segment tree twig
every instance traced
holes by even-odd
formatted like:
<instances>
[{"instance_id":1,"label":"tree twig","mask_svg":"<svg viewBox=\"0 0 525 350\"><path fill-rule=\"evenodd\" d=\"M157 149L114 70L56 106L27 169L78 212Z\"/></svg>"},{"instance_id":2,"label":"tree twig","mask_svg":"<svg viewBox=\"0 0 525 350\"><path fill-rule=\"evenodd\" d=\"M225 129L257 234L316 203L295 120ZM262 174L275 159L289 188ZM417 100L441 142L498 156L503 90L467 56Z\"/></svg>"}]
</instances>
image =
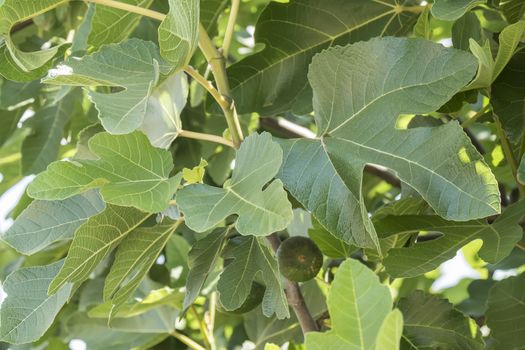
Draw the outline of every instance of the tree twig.
<instances>
[{"instance_id":1,"label":"tree twig","mask_svg":"<svg viewBox=\"0 0 525 350\"><path fill-rule=\"evenodd\" d=\"M228 77L226 73L226 66L224 57L220 51L215 46L202 24L199 27L199 46L202 52L210 66L219 92L226 101L227 105L221 107L225 116L232 138L235 148L238 148L244 137L242 131L233 100L232 99Z\"/></svg>"},{"instance_id":2,"label":"tree twig","mask_svg":"<svg viewBox=\"0 0 525 350\"><path fill-rule=\"evenodd\" d=\"M177 332L175 331L169 334L183 343L183 344L187 345L190 349L195 350L207 350L203 346L199 344L187 336Z\"/></svg>"},{"instance_id":3,"label":"tree twig","mask_svg":"<svg viewBox=\"0 0 525 350\"><path fill-rule=\"evenodd\" d=\"M302 294L298 284L292 281L286 280L286 291L287 301L294 311L299 321L303 334L310 332L318 331L319 329L317 324L309 311ZM280 239L276 233L266 236L273 250L277 251L281 243Z\"/></svg>"},{"instance_id":4,"label":"tree twig","mask_svg":"<svg viewBox=\"0 0 525 350\"><path fill-rule=\"evenodd\" d=\"M215 135L196 132L184 130L180 130L177 134L179 137L195 139L204 141L208 141L218 143L234 148L234 144L231 141L224 138L220 136Z\"/></svg>"},{"instance_id":5,"label":"tree twig","mask_svg":"<svg viewBox=\"0 0 525 350\"><path fill-rule=\"evenodd\" d=\"M231 46L232 41L237 17L239 10L240 4L240 0L232 0L232 4L230 9L230 13L227 26L225 33L223 42L222 51L224 57L228 57L229 50Z\"/></svg>"}]
</instances>

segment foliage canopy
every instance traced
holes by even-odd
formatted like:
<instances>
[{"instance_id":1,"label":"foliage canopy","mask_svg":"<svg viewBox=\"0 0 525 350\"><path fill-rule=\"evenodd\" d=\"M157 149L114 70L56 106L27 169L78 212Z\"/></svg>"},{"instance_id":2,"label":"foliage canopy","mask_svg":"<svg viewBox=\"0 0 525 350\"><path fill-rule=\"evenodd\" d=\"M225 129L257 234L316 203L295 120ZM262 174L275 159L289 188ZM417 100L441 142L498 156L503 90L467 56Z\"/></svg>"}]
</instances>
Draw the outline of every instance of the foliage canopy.
<instances>
[{"instance_id":1,"label":"foliage canopy","mask_svg":"<svg viewBox=\"0 0 525 350\"><path fill-rule=\"evenodd\" d=\"M523 0L149 0L0 0L0 205L8 208L0 223L0 349L70 349L82 341L86 349L217 349L471 350L525 349L525 240L523 236L525 197L525 4ZM448 285L444 266L460 262L469 264L470 275Z\"/></svg>"}]
</instances>

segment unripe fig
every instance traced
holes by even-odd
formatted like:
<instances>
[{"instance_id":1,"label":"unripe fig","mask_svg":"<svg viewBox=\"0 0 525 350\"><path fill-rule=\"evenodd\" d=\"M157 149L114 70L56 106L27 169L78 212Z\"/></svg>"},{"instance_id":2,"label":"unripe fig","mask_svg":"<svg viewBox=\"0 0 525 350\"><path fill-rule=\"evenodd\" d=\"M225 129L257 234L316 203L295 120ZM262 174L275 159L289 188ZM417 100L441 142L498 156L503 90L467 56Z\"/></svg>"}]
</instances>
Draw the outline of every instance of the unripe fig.
<instances>
[{"instance_id":1,"label":"unripe fig","mask_svg":"<svg viewBox=\"0 0 525 350\"><path fill-rule=\"evenodd\" d=\"M323 257L322 253L316 244L310 239L306 237L294 236L284 241L279 247L277 251L277 258L281 274L291 281L298 282L302 282L307 281L315 277L321 269L323 262Z\"/></svg>"}]
</instances>

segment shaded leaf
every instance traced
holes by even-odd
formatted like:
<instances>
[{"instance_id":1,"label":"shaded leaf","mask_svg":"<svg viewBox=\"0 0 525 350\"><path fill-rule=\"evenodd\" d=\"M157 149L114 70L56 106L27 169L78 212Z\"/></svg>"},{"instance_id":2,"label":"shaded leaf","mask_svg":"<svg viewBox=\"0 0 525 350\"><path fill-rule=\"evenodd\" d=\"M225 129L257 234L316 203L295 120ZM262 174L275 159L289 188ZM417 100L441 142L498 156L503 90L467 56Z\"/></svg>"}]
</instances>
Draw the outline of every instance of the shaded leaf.
<instances>
[{"instance_id":1,"label":"shaded leaf","mask_svg":"<svg viewBox=\"0 0 525 350\"><path fill-rule=\"evenodd\" d=\"M25 268L16 271L9 275L2 286L8 297L2 302L0 317L0 340L13 344L20 344L32 342L38 340L46 331L50 327L59 311L69 298L72 288L71 284L64 285L53 295L47 294L49 284L63 264L63 260L49 265Z\"/></svg>"},{"instance_id":2,"label":"shaded leaf","mask_svg":"<svg viewBox=\"0 0 525 350\"><path fill-rule=\"evenodd\" d=\"M315 57L310 68L309 78L314 91L315 118L320 139L314 140L299 139L280 142L284 152L284 162L278 175L292 195L316 216L320 223L337 237L349 243L362 247L378 248L378 240L364 203L361 187L364 165L370 163L384 166L395 171L400 179L419 192L438 214L448 219L461 221L489 216L500 211L497 183L489 168L456 122L451 122L439 127L400 129L395 127L396 117L403 113L427 113L437 109L446 102L470 80L475 70L475 62L470 54L418 39L383 38L327 50ZM372 130L372 134L362 130Z\"/></svg>"},{"instance_id":3,"label":"shaded leaf","mask_svg":"<svg viewBox=\"0 0 525 350\"><path fill-rule=\"evenodd\" d=\"M525 214L525 201L521 201L510 206L498 217L494 223L490 224L483 220L464 222L451 222L436 216L417 215L389 216L376 223L376 229L380 237L385 237L394 234L423 231L430 232L440 232L445 235L436 239L419 243L406 248L394 248L390 250L384 262L387 272L393 277L410 277L419 275L437 268L440 264L454 257L457 251L472 240L479 239L483 240L483 245L479 252L480 257L490 263L495 263L508 256L518 241L522 238L523 232L519 222Z\"/></svg>"},{"instance_id":4,"label":"shaded leaf","mask_svg":"<svg viewBox=\"0 0 525 350\"><path fill-rule=\"evenodd\" d=\"M333 329L325 333L313 332L307 333L305 343L307 350L336 349L354 350L375 349L378 338L384 336L380 332L382 325L392 309L392 300L387 286L381 285L376 275L364 265L350 258L341 264L328 294L328 305Z\"/></svg>"},{"instance_id":5,"label":"shaded leaf","mask_svg":"<svg viewBox=\"0 0 525 350\"><path fill-rule=\"evenodd\" d=\"M111 300L112 306L110 317L117 315L120 308L133 294L147 274L155 262L173 233L177 228L181 221L175 223L170 220L165 220L167 221L153 227L143 228L138 228L125 237L120 244L116 254L115 260L106 279L104 287L104 300Z\"/></svg>"},{"instance_id":6,"label":"shaded leaf","mask_svg":"<svg viewBox=\"0 0 525 350\"><path fill-rule=\"evenodd\" d=\"M43 79L43 83L52 84L91 87L105 87L124 89L120 92L106 93L88 90L88 95L99 112L99 117L105 129L114 134L126 134L138 128L143 122L148 103L148 99L158 81L160 72L167 73L167 68L163 64L155 44L137 39L130 39L122 43L107 45L91 55L80 58L72 57L51 70L47 77Z\"/></svg>"},{"instance_id":7,"label":"shaded leaf","mask_svg":"<svg viewBox=\"0 0 525 350\"><path fill-rule=\"evenodd\" d=\"M102 4L96 5L96 9L92 20L91 29L88 39L88 43L98 48L104 44L117 43L127 39L128 37L139 23L142 17L142 16L123 10L121 10ZM120 2L144 8L148 8L154 0L119 0Z\"/></svg>"},{"instance_id":8,"label":"shaded leaf","mask_svg":"<svg viewBox=\"0 0 525 350\"><path fill-rule=\"evenodd\" d=\"M231 179L226 181L222 189L203 184L197 184L186 186L177 193L177 203L181 210L186 216L186 223L189 228L198 232L203 232L214 227L230 215L235 214L239 216L235 226L238 232L244 235L266 235L284 229L291 221L293 214L292 209L280 180L273 181L262 191L262 187L274 177L278 170L282 161L282 151L277 143L273 142L270 133L253 134L246 138L236 155L236 164Z\"/></svg>"},{"instance_id":9,"label":"shaded leaf","mask_svg":"<svg viewBox=\"0 0 525 350\"><path fill-rule=\"evenodd\" d=\"M131 302L122 305L116 313L114 309L113 303L110 301L100 304L89 310L88 315L91 318L103 318L107 319L111 317L113 312L115 318L129 318L141 315L153 309L166 305L172 307L174 311L180 308L184 294L168 287L164 287L164 288L151 291L150 293L143 298L138 298Z\"/></svg>"},{"instance_id":10,"label":"shaded leaf","mask_svg":"<svg viewBox=\"0 0 525 350\"><path fill-rule=\"evenodd\" d=\"M502 349L516 350L523 348L523 333L525 329L525 320L523 316L525 313L525 291L523 287L525 284L525 273L515 277L510 277L498 282L490 289L488 301L487 300L488 307L486 315L487 324L491 331L490 335L496 340L497 348Z\"/></svg>"},{"instance_id":11,"label":"shaded leaf","mask_svg":"<svg viewBox=\"0 0 525 350\"><path fill-rule=\"evenodd\" d=\"M316 244L319 247L323 254L330 258L335 259L344 259L348 257L353 249L350 245L339 239L329 232L315 219L313 222L313 228L308 230L308 235Z\"/></svg>"},{"instance_id":12,"label":"shaded leaf","mask_svg":"<svg viewBox=\"0 0 525 350\"><path fill-rule=\"evenodd\" d=\"M487 0L435 0L434 4L432 7L432 15L437 18L443 20L452 21L457 19L464 15L468 11L474 7L480 4L484 4Z\"/></svg>"},{"instance_id":13,"label":"shaded leaf","mask_svg":"<svg viewBox=\"0 0 525 350\"><path fill-rule=\"evenodd\" d=\"M332 45L343 45L381 35L395 35L408 31L416 18L413 13L403 11L396 0L375 1L371 0L297 0L286 3L271 2L261 14L256 25L255 42L265 44L264 50L240 61L228 68L228 73L232 86L232 92L238 109L241 113L257 111L265 116L293 108L303 111L310 111L311 91L306 75L310 62L315 54Z\"/></svg>"},{"instance_id":14,"label":"shaded leaf","mask_svg":"<svg viewBox=\"0 0 525 350\"><path fill-rule=\"evenodd\" d=\"M36 174L45 170L50 163L56 160L64 133L64 129L66 125L74 115L75 111L78 111L79 103L82 97L78 90L75 90L62 98L54 104L37 111L27 124L32 129L31 133L24 141L22 147L22 171L24 175Z\"/></svg>"},{"instance_id":15,"label":"shaded leaf","mask_svg":"<svg viewBox=\"0 0 525 350\"><path fill-rule=\"evenodd\" d=\"M173 168L172 156L168 151L155 148L150 144L146 136L139 132L125 135L111 135L107 133L98 133L89 140L89 147L92 153L100 158L96 160L80 159L65 161L58 161L51 164L46 171L38 175L28 188L28 193L32 198L51 200L64 199L97 187L101 188L101 194L105 201L116 205L133 206L144 211L159 212L165 209L180 183L181 175L170 177L170 173Z\"/></svg>"},{"instance_id":16,"label":"shaded leaf","mask_svg":"<svg viewBox=\"0 0 525 350\"><path fill-rule=\"evenodd\" d=\"M185 310L190 306L191 306L198 296L208 276L213 269L220 255L221 251L228 229L221 229L223 228L215 230L202 239L194 243L188 255L189 273L186 280L186 292L183 304L183 310Z\"/></svg>"},{"instance_id":17,"label":"shaded leaf","mask_svg":"<svg viewBox=\"0 0 525 350\"><path fill-rule=\"evenodd\" d=\"M401 349L419 350L422 349L435 349L441 347L452 350L480 350L484 348L484 343L479 330L476 325L472 325L468 318L460 312L455 309L448 301L435 296L427 295L420 291L416 291L407 297L399 301L398 308L402 311L404 319L404 328Z\"/></svg>"},{"instance_id":18,"label":"shaded leaf","mask_svg":"<svg viewBox=\"0 0 525 350\"><path fill-rule=\"evenodd\" d=\"M122 239L151 215L133 208L119 207L112 205L108 205L105 210L95 216L91 217L87 222L80 226L75 235L64 264L49 286L49 294L55 293L64 285L69 282L74 283L80 283L87 279L91 273L103 259L107 255L120 243Z\"/></svg>"},{"instance_id":19,"label":"shaded leaf","mask_svg":"<svg viewBox=\"0 0 525 350\"><path fill-rule=\"evenodd\" d=\"M75 339L80 339L84 341L88 349L93 350L102 350L106 349L119 350L128 350L131 348L149 348L165 339L168 335L158 332L150 332L140 331L140 323L144 326L162 325L165 320L154 314L148 314L147 317L139 316L135 318L114 320L110 328L107 324L107 320L90 318L84 313L77 312L68 317L66 323L67 332ZM116 324L128 326L131 322L136 326L132 330L117 328Z\"/></svg>"},{"instance_id":20,"label":"shaded leaf","mask_svg":"<svg viewBox=\"0 0 525 350\"><path fill-rule=\"evenodd\" d=\"M481 42L482 34L481 25L479 20L476 14L472 13L466 13L466 14L453 23L452 30L452 41L455 48L461 49L467 51L469 50L469 40L471 39L477 42Z\"/></svg>"},{"instance_id":21,"label":"shaded leaf","mask_svg":"<svg viewBox=\"0 0 525 350\"><path fill-rule=\"evenodd\" d=\"M520 20L523 16L525 12L525 2L521 0L502 0L499 5L503 13L507 19L510 23L514 23Z\"/></svg>"},{"instance_id":22,"label":"shaded leaf","mask_svg":"<svg viewBox=\"0 0 525 350\"><path fill-rule=\"evenodd\" d=\"M221 14L230 2L229 0L200 0L200 19L201 23L204 27L208 33L210 37L214 37L217 32L217 22Z\"/></svg>"},{"instance_id":23,"label":"shaded leaf","mask_svg":"<svg viewBox=\"0 0 525 350\"><path fill-rule=\"evenodd\" d=\"M19 252L26 255L31 255L45 248L55 242L73 238L74 233L78 227L84 223L88 218L101 212L104 208L104 203L96 191L91 191L84 194L75 196L61 201L46 201L36 200L31 203L14 222L12 226L1 236L3 240L13 247Z\"/></svg>"},{"instance_id":24,"label":"shaded leaf","mask_svg":"<svg viewBox=\"0 0 525 350\"><path fill-rule=\"evenodd\" d=\"M170 10L166 17L159 27L159 44L162 56L177 69L180 69L187 65L198 45L198 37L200 13L199 12L199 0L169 0Z\"/></svg>"},{"instance_id":25,"label":"shaded leaf","mask_svg":"<svg viewBox=\"0 0 525 350\"><path fill-rule=\"evenodd\" d=\"M217 288L220 294L220 301L223 307L227 310L234 310L239 308L244 302L248 296L252 288L252 284L256 276L260 275L266 287L262 303L262 311L265 316L269 317L275 314L278 319L288 318L290 316L286 297L281 282L277 261L264 242L259 237L239 237L225 248L223 255L224 259L234 259L231 263L226 266L220 277Z\"/></svg>"},{"instance_id":26,"label":"shaded leaf","mask_svg":"<svg viewBox=\"0 0 525 350\"><path fill-rule=\"evenodd\" d=\"M414 35L417 37L429 40L431 39L432 31L432 29L430 21L430 8L428 5L420 15L414 27Z\"/></svg>"},{"instance_id":27,"label":"shaded leaf","mask_svg":"<svg viewBox=\"0 0 525 350\"><path fill-rule=\"evenodd\" d=\"M508 137L513 143L517 143L525 130L525 50L520 50L514 56L491 87L492 94L491 99L493 110L501 122L504 129ZM522 177L520 181L524 181Z\"/></svg>"}]
</instances>

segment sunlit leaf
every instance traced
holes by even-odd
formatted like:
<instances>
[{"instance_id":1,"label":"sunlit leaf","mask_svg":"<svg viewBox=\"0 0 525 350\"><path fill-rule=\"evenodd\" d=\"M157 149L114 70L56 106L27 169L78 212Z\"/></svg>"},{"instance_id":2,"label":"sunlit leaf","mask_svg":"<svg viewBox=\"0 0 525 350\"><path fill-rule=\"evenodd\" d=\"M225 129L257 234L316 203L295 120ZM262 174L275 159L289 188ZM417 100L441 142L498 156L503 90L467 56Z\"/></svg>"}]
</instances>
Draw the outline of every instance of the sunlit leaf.
<instances>
[{"instance_id":1,"label":"sunlit leaf","mask_svg":"<svg viewBox=\"0 0 525 350\"><path fill-rule=\"evenodd\" d=\"M16 23L24 21L62 5L68 4L69 0L41 0L37 1L31 0L6 0L0 8L0 56L5 55L9 55L12 61L22 70L28 72L42 67L57 55L60 46L56 46L43 50L32 52L25 52L17 48L13 42L11 36L11 31Z\"/></svg>"},{"instance_id":2,"label":"sunlit leaf","mask_svg":"<svg viewBox=\"0 0 525 350\"><path fill-rule=\"evenodd\" d=\"M361 247L379 247L377 237L365 206L361 186L364 166L368 163L378 164L394 170L399 178L417 191L443 218L464 221L498 213L500 209L497 183L489 168L456 122L451 122L439 127L424 127L409 129L395 128L396 118L403 113L426 113L436 110L462 88L473 76L476 66L471 54L418 39L385 38L327 50L315 57L311 66L309 76L314 92L314 107L319 140L300 139L282 142L285 160L278 175L292 195L314 214L321 224L337 237Z\"/></svg>"},{"instance_id":3,"label":"sunlit leaf","mask_svg":"<svg viewBox=\"0 0 525 350\"><path fill-rule=\"evenodd\" d=\"M278 170L282 161L282 151L277 143L273 142L270 133L250 135L243 143L237 154L235 168L231 179L226 182L222 189L203 184L197 184L186 186L177 193L177 203L182 211L186 216L186 225L197 232L203 232L214 227L230 215L235 214L239 216L235 226L238 232L244 235L267 235L285 228L293 217L292 209L280 180L274 180L263 191L262 187L274 177Z\"/></svg>"},{"instance_id":4,"label":"sunlit leaf","mask_svg":"<svg viewBox=\"0 0 525 350\"><path fill-rule=\"evenodd\" d=\"M158 81L160 72L167 73L169 68L164 66L155 44L137 39L130 39L118 44L107 45L91 55L80 58L72 57L51 70L43 82L50 84L105 88L122 89L122 91L110 93L106 93L93 90L88 91L89 96L99 112L99 117L105 129L114 134L125 134L137 129L143 122L147 109L148 99Z\"/></svg>"},{"instance_id":5,"label":"sunlit leaf","mask_svg":"<svg viewBox=\"0 0 525 350\"><path fill-rule=\"evenodd\" d=\"M181 175L170 177L170 173L173 168L172 155L167 151L152 147L145 135L139 132L135 132L131 134L117 136L106 133L98 133L89 140L89 147L92 153L100 158L96 160L82 159L53 162L46 171L38 175L28 188L28 194L35 199L55 200L64 199L97 187L101 188L101 194L106 202L124 206L133 206L144 211L159 212L165 209L180 183Z\"/></svg>"},{"instance_id":6,"label":"sunlit leaf","mask_svg":"<svg viewBox=\"0 0 525 350\"><path fill-rule=\"evenodd\" d=\"M342 263L338 270L328 296L328 305L333 329L324 333L312 332L306 334L305 346L309 350L334 349L356 350L369 349L376 349L378 336L382 337L385 330L380 332L382 326L392 309L392 300L388 288L380 283L376 275L364 265L352 258Z\"/></svg>"},{"instance_id":7,"label":"sunlit leaf","mask_svg":"<svg viewBox=\"0 0 525 350\"><path fill-rule=\"evenodd\" d=\"M161 24L159 28L159 43L162 57L175 66L175 69L179 69L187 65L198 45L199 17L200 19L199 0L168 0L170 5L170 10L166 18Z\"/></svg>"}]
</instances>

